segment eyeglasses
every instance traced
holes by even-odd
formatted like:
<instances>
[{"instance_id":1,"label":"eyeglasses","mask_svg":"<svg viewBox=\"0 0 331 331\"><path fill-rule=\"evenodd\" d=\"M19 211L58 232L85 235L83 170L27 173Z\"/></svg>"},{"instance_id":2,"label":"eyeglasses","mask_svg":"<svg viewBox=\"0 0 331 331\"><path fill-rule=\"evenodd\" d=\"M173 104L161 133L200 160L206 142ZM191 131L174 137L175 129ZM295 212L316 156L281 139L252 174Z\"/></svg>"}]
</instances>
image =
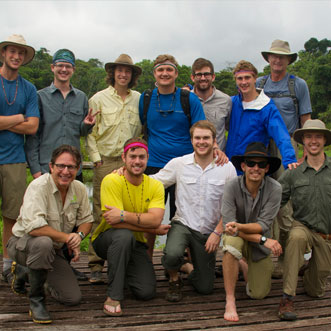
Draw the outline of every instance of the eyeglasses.
<instances>
[{"instance_id":1,"label":"eyeglasses","mask_svg":"<svg viewBox=\"0 0 331 331\"><path fill-rule=\"evenodd\" d=\"M77 168L77 166L71 165L59 164L55 164L56 167L61 171L62 171L66 168L71 172L76 170Z\"/></svg>"},{"instance_id":2,"label":"eyeglasses","mask_svg":"<svg viewBox=\"0 0 331 331\"><path fill-rule=\"evenodd\" d=\"M56 64L54 66L59 68L60 69L64 69L62 68L69 69L73 69L73 66L69 64Z\"/></svg>"},{"instance_id":3,"label":"eyeglasses","mask_svg":"<svg viewBox=\"0 0 331 331\"><path fill-rule=\"evenodd\" d=\"M259 162L251 160L246 160L244 161L247 166L251 168L253 168L256 164L261 169L265 169L267 167L268 163L268 161L259 161Z\"/></svg>"},{"instance_id":4,"label":"eyeglasses","mask_svg":"<svg viewBox=\"0 0 331 331\"><path fill-rule=\"evenodd\" d=\"M202 78L203 75L205 78L209 78L213 75L212 74L211 72L205 72L203 73L196 73L195 72L194 77L200 78L198 79Z\"/></svg>"}]
</instances>

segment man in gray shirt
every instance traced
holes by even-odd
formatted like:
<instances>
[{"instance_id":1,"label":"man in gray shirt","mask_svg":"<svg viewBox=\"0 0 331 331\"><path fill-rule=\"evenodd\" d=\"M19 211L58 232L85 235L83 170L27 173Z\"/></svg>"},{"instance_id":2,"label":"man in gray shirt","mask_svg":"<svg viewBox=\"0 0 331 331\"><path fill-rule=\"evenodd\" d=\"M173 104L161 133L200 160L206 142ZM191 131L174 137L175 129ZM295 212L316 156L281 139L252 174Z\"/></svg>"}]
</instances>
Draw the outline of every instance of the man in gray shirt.
<instances>
[{"instance_id":1,"label":"man in gray shirt","mask_svg":"<svg viewBox=\"0 0 331 331\"><path fill-rule=\"evenodd\" d=\"M49 172L49 162L51 158L52 150L61 145L66 144L74 146L80 151L80 136L85 136L90 132L95 122L95 114L92 116L88 109L88 101L85 93L75 88L70 84L70 80L75 70L75 56L69 49L60 49L54 54L51 69L54 74L54 80L52 84L38 92L38 97L40 113L40 119L39 128L36 134L31 136L27 136L26 147L27 160L32 174L34 178L38 178L43 174ZM78 170L77 179L82 181L81 169Z\"/></svg>"},{"instance_id":2,"label":"man in gray shirt","mask_svg":"<svg viewBox=\"0 0 331 331\"><path fill-rule=\"evenodd\" d=\"M226 143L225 132L226 123L230 116L232 105L231 98L226 94L216 89L213 83L215 79L214 67L210 60L199 58L194 61L192 68L191 78L194 83L194 88L193 92L198 96L202 104L206 118L209 122L213 123L216 129L216 140L220 150L224 151Z\"/></svg>"},{"instance_id":3,"label":"man in gray shirt","mask_svg":"<svg viewBox=\"0 0 331 331\"><path fill-rule=\"evenodd\" d=\"M64 144L74 146L80 151L80 136L86 136L90 131L94 125L97 112L92 115L88 108L88 101L85 93L75 88L70 84L70 80L75 70L75 56L69 49L60 49L54 54L51 69L54 74L54 81L50 86L38 91L38 99L40 114L40 119L38 131L35 135L26 136L26 154L31 173L35 180L43 174L49 172L49 163L51 159L51 154L54 149ZM87 280L87 276L73 268L78 280ZM81 166L77 173L76 179L83 181ZM70 262L71 259L66 252L66 246L64 246L64 254Z\"/></svg>"},{"instance_id":4,"label":"man in gray shirt","mask_svg":"<svg viewBox=\"0 0 331 331\"><path fill-rule=\"evenodd\" d=\"M279 158L269 156L264 145L259 142L253 142L247 146L244 155L233 156L231 160L237 170L242 170L244 174L233 179L225 185L221 211L225 234L223 240L223 268L224 284L226 295L226 303L224 319L230 321L238 321L239 319L236 309L235 298L235 289L240 265L247 285L246 290L249 297L256 299L262 299L269 293L271 286L271 277L273 266L270 256L270 251L277 256L281 254L282 248L278 241L268 238L273 220L279 210L281 197L281 187L279 183L270 177L264 177L277 171L281 163Z\"/></svg>"}]
</instances>

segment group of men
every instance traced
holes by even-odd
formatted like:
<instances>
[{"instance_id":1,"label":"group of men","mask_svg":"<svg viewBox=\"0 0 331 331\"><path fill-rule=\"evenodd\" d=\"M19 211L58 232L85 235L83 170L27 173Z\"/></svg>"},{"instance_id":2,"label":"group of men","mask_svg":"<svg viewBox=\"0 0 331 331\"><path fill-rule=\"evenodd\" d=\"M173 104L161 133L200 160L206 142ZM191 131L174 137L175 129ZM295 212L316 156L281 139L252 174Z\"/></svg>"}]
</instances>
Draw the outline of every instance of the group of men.
<instances>
[{"instance_id":1,"label":"group of men","mask_svg":"<svg viewBox=\"0 0 331 331\"><path fill-rule=\"evenodd\" d=\"M169 277L169 288L165 298L170 301L181 301L183 283L179 274L180 270L187 272L189 281L200 294L210 294L213 290L215 271L215 253L223 236L223 267L226 302L224 318L229 321L239 321L235 300L235 290L239 269L243 271L249 298L262 299L270 292L273 266L269 255L284 256L284 292L279 308L280 319L296 320L293 304L299 270L304 263L304 254L311 250L312 256L304 273L304 287L310 296L323 296L326 282L331 266L331 223L328 217L330 211L329 162L323 147L331 143L331 133L321 121L310 119L311 109L307 85L303 80L287 73L287 66L296 59L287 42L275 40L263 56L270 63L271 75L257 79L257 69L248 61L240 61L233 71L239 94L231 98L213 86L215 78L214 67L209 60L199 58L193 63L191 79L195 83L191 93L175 86L179 65L173 56L165 54L155 58L153 72L157 87L141 95L133 89L142 71L126 53L105 65L109 87L97 93L88 101L86 95L69 84L75 69L75 57L72 51L63 48L54 54L51 66L55 78L51 86L38 91L18 74L19 67L33 60L34 52L21 35L13 35L0 44L1 77L0 104L0 191L2 199L4 266L2 275L16 293L26 294L25 283L29 282L30 315L35 323L48 323L52 321L45 304L45 289L56 299L65 304L79 304L81 296L77 280L85 277L69 265L71 259L78 261L81 241L92 231L89 251L90 283L101 283L104 260L108 262L108 285L103 310L106 315L120 316L125 284L129 287L137 298L145 300L155 297L156 280L151 259L156 235L168 234L162 262ZM81 180L80 136L87 136L87 151L94 164L93 193L93 217L89 206L85 187L74 178ZM291 200L294 214L286 214L290 224L279 223L288 238L283 242L269 237L280 206ZM164 214L164 204L169 191L171 214L171 225L161 224ZM294 147L297 142L304 145L306 158L299 167ZM35 179L25 192L26 158ZM278 182L267 175L275 174L281 166L281 158L284 168L290 169L282 174ZM109 174L124 165L123 173ZM183 258L188 247L190 260ZM271 137L282 158L270 142ZM275 150L269 155L266 145ZM224 137L228 128L228 142ZM138 137L143 132L146 140Z\"/></svg>"}]
</instances>

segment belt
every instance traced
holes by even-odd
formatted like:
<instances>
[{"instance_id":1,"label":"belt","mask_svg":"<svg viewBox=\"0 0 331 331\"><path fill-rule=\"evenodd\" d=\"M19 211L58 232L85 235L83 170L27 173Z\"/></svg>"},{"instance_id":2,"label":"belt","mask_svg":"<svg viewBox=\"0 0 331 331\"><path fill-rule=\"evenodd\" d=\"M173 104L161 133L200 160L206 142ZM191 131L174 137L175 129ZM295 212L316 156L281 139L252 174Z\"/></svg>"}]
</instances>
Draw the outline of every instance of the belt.
<instances>
[{"instance_id":1,"label":"belt","mask_svg":"<svg viewBox=\"0 0 331 331\"><path fill-rule=\"evenodd\" d=\"M331 240L331 234L330 234L316 233L319 235L325 240Z\"/></svg>"}]
</instances>

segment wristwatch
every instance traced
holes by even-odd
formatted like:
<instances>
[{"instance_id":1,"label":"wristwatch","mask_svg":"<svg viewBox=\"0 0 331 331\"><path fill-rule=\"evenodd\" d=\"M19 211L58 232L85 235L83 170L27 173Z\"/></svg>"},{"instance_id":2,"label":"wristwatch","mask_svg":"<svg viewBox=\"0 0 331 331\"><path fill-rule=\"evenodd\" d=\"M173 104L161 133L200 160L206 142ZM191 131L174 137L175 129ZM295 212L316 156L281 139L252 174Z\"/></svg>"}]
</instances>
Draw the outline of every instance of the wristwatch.
<instances>
[{"instance_id":1,"label":"wristwatch","mask_svg":"<svg viewBox=\"0 0 331 331\"><path fill-rule=\"evenodd\" d=\"M85 236L84 232L80 231L82 232L77 232L81 238L82 241L85 237Z\"/></svg>"},{"instance_id":2,"label":"wristwatch","mask_svg":"<svg viewBox=\"0 0 331 331\"><path fill-rule=\"evenodd\" d=\"M267 237L266 237L262 235L260 239L260 240L259 244L262 245L264 245L267 240Z\"/></svg>"}]
</instances>

